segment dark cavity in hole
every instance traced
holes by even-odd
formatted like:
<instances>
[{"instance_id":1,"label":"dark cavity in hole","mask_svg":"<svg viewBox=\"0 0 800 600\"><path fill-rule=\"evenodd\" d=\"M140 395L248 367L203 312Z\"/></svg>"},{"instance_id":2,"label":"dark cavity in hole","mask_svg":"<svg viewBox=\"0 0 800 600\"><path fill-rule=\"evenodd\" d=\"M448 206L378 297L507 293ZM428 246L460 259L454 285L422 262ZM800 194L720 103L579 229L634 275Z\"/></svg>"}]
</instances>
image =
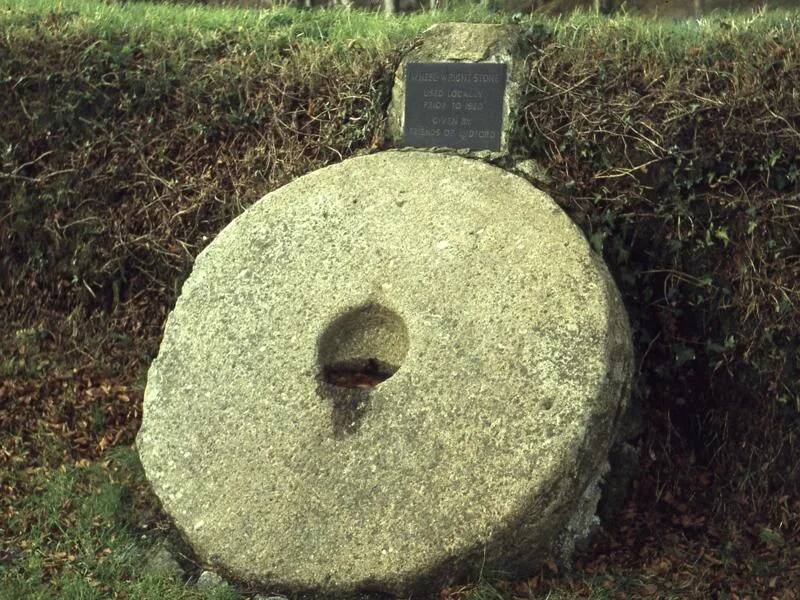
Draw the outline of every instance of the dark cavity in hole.
<instances>
[{"instance_id":1,"label":"dark cavity in hole","mask_svg":"<svg viewBox=\"0 0 800 600\"><path fill-rule=\"evenodd\" d=\"M341 388L370 390L390 377L397 371L398 367L381 361L375 358L368 358L343 361L323 366L323 380L329 384Z\"/></svg>"}]
</instances>

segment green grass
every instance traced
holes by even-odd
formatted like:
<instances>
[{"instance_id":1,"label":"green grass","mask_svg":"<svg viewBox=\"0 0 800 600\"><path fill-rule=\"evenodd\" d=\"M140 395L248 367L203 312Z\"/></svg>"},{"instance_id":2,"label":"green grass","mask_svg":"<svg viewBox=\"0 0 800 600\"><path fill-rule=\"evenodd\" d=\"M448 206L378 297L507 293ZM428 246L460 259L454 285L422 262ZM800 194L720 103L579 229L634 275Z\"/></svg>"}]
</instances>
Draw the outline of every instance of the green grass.
<instances>
[{"instance_id":1,"label":"green grass","mask_svg":"<svg viewBox=\"0 0 800 600\"><path fill-rule=\"evenodd\" d=\"M406 13L392 18L373 12L337 9L308 11L289 7L266 10L234 8L214 6L140 2L110 3L97 0L0 0L0 26L10 28L33 28L39 32L43 17L59 24L64 33L81 32L102 39L122 30L137 44L153 39L177 42L176 51L188 41L195 47L227 40L233 36L241 48L260 49L292 43L305 44L323 44L346 49L356 42L385 53L435 23L453 21L504 23L515 21L525 25L547 25L562 42L595 39L598 43L609 41L635 49L644 47L654 51L680 54L688 47L716 41L727 32L731 37L749 31L760 34L798 22L800 12L788 10L777 10L735 13L716 11L700 19L676 20L621 13L610 18L597 16L587 11L577 11L566 17L552 18L535 14L525 15L488 11L480 5L464 5L447 11Z\"/></svg>"},{"instance_id":2,"label":"green grass","mask_svg":"<svg viewBox=\"0 0 800 600\"><path fill-rule=\"evenodd\" d=\"M363 41L373 48L388 51L397 44L437 22L454 20L476 22L506 21L509 16L493 15L478 6L447 12L420 12L389 19L375 13L334 9L322 11L306 11L290 7L271 10L261 10L193 5L183 6L164 3L131 2L123 4L112 4L95 0L0 0L0 20L9 27L29 26L46 14L52 19L63 21L65 29L90 33L100 39L122 28L133 40L142 43L154 37L182 43L191 40L193 45L218 42L230 35L236 36L237 43L256 49L290 42L303 43L324 43L346 48L356 40Z\"/></svg>"},{"instance_id":3,"label":"green grass","mask_svg":"<svg viewBox=\"0 0 800 600\"><path fill-rule=\"evenodd\" d=\"M101 462L66 465L54 470L40 469L29 478L30 493L17 504L3 537L9 541L13 557L8 563L0 563L0 597L4 600L36 598L57 598L67 600L87 600L116 596L147 599L230 599L242 597L230 589L204 593L181 581L145 570L147 553L156 541L155 536L147 531L147 520L154 510L153 498L141 492L145 480L134 449L123 448L109 453L106 459Z\"/></svg>"}]
</instances>

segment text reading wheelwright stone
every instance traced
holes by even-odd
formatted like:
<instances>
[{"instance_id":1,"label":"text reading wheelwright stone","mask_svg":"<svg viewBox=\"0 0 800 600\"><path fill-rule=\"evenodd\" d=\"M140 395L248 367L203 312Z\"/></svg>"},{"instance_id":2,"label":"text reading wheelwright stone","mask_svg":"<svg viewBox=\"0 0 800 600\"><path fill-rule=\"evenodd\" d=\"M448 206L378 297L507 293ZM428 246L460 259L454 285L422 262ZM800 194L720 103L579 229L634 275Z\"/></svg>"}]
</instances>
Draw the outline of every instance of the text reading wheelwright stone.
<instances>
[{"instance_id":1,"label":"text reading wheelwright stone","mask_svg":"<svg viewBox=\"0 0 800 600\"><path fill-rule=\"evenodd\" d=\"M504 85L504 79L501 75L481 74L449 73L416 73L409 76L409 80L415 82L453 82L482 83L486 84L491 83ZM433 66L417 63L411 63L415 66Z\"/></svg>"},{"instance_id":2,"label":"text reading wheelwright stone","mask_svg":"<svg viewBox=\"0 0 800 600\"><path fill-rule=\"evenodd\" d=\"M500 150L504 99L506 80L506 65L498 63L409 63L406 68L406 91L404 125L404 145L416 147L444 147L483 150Z\"/></svg>"}]
</instances>

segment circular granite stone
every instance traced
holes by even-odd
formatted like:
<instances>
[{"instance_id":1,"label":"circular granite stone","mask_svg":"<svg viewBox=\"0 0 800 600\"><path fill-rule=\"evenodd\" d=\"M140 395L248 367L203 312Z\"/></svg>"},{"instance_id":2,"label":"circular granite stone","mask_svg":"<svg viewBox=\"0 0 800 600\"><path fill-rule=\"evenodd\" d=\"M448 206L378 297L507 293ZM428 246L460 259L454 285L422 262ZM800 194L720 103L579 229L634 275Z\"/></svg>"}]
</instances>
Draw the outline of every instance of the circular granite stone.
<instances>
[{"instance_id":1,"label":"circular granite stone","mask_svg":"<svg viewBox=\"0 0 800 600\"><path fill-rule=\"evenodd\" d=\"M277 589L344 595L355 590L426 591L488 570L522 576L548 555L588 485L603 465L631 385L632 353L627 318L613 281L576 226L550 198L519 177L483 163L459 157L418 152L387 152L351 159L309 174L271 193L238 217L201 253L167 322L160 353L149 371L138 448L148 478L166 510L201 558L229 577Z\"/></svg>"}]
</instances>

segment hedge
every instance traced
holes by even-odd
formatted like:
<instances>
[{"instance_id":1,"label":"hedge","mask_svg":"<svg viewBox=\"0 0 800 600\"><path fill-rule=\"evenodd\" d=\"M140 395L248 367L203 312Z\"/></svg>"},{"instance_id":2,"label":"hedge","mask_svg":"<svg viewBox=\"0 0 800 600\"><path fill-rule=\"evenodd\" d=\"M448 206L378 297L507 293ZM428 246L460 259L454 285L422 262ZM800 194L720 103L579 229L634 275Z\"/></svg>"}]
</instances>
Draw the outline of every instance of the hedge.
<instances>
[{"instance_id":1,"label":"hedge","mask_svg":"<svg viewBox=\"0 0 800 600\"><path fill-rule=\"evenodd\" d=\"M507 168L531 159L539 166L535 183L548 191L582 228L614 272L632 318L640 366L637 394L653 427L674 436L699 459L714 464L726 490L764 466L751 491L766 495L798 485L797 433L800 429L800 76L800 12L779 12L745 16L720 15L681 24L622 16L608 21L581 14L558 20L534 18L522 21L530 42L524 108L519 115ZM447 14L394 20L363 14L282 10L267 12L76 2L51 10L46 2L0 1L0 291L6 336L59 315L93 315L126 323L143 320L158 330L197 254L227 222L267 192L304 173L359 153L384 149L383 128L394 68L402 51L425 26ZM508 17L473 14L458 18L501 21ZM146 342L150 357L158 346L155 339Z\"/></svg>"}]
</instances>

